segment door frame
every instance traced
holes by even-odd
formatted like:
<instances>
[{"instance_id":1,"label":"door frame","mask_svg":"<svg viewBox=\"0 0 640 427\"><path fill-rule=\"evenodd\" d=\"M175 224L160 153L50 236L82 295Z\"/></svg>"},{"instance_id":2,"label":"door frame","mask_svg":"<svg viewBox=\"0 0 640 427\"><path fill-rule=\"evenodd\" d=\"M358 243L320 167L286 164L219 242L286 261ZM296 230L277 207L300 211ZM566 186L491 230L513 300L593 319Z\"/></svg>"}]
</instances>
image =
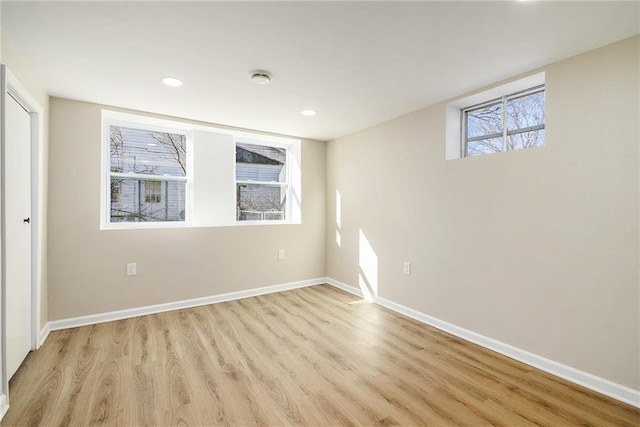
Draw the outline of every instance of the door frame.
<instances>
[{"instance_id":1,"label":"door frame","mask_svg":"<svg viewBox=\"0 0 640 427\"><path fill-rule=\"evenodd\" d=\"M6 355L6 264L5 251L6 247L5 236L5 183L4 171L5 149L5 107L8 95L12 97L27 110L31 119L31 142L30 146L31 156L31 221L32 226L31 241L31 349L36 350L41 344L41 340L46 336L41 336L40 327L42 272L42 251L44 247L43 232L43 212L44 166L43 151L44 147L43 136L43 109L5 65L1 63L0 68L0 217L1 251L0 255L1 263L1 300L0 304L1 316L1 349L2 363L1 370L2 381L0 395L0 420L8 408L9 402L9 380L7 376Z\"/></svg>"}]
</instances>

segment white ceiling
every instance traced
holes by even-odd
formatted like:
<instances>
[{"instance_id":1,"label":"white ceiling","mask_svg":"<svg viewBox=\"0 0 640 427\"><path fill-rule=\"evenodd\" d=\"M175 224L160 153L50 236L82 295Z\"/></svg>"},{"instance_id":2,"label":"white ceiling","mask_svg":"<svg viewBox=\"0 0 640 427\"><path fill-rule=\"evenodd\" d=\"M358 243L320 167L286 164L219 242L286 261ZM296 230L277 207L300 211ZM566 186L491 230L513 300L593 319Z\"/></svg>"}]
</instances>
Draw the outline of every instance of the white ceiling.
<instances>
[{"instance_id":1,"label":"white ceiling","mask_svg":"<svg viewBox=\"0 0 640 427\"><path fill-rule=\"evenodd\" d=\"M2 28L38 72L51 95L217 123L323 140L329 140L532 69L637 34L640 30L640 2L628 2L362 2L19 2L1 1ZM248 81L248 71L261 68L274 74L272 83L261 87ZM180 89L163 86L159 78L169 75L181 78L186 83ZM318 115L311 118L298 114L303 108L317 109Z\"/></svg>"}]
</instances>

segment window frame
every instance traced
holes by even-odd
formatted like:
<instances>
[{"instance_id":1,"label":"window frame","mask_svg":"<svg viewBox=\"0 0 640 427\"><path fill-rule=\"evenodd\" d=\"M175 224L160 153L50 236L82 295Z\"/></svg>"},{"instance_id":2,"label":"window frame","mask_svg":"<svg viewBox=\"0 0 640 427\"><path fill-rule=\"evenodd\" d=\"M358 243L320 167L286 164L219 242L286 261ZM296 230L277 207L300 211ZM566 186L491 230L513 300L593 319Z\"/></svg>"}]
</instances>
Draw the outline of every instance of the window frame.
<instances>
[{"instance_id":1,"label":"window frame","mask_svg":"<svg viewBox=\"0 0 640 427\"><path fill-rule=\"evenodd\" d=\"M515 129L510 131L507 124L507 103L512 100L539 93L545 93L545 109L546 107L546 88L544 83L526 89L511 93L473 105L467 107L461 110L461 133L462 137L461 144L462 157L477 157L488 154L496 154L494 153L486 153L474 156L470 156L468 152L468 144L475 141L502 137L502 148L499 152L516 151L508 146L508 136L515 135L540 130L545 130L546 126L546 118L544 123L538 125ZM502 128L502 132L498 133L473 137L469 138L468 133L468 113L490 106L500 104L502 109L502 115L501 120Z\"/></svg>"},{"instance_id":2,"label":"window frame","mask_svg":"<svg viewBox=\"0 0 640 427\"><path fill-rule=\"evenodd\" d=\"M237 213L237 195L235 202L236 209L235 216L235 225L255 225L278 224L293 224L292 212L293 206L292 202L293 190L292 173L293 145L290 143L283 143L268 141L263 141L255 139L242 137L234 137L234 146L237 150L237 144L245 144L279 148L285 150L285 168L286 182L264 181L237 180L237 162L235 158L233 163L233 178L234 188L237 189L238 184L274 186L286 186L285 218L281 220L239 220Z\"/></svg>"},{"instance_id":3,"label":"window frame","mask_svg":"<svg viewBox=\"0 0 640 427\"><path fill-rule=\"evenodd\" d=\"M112 109L101 108L100 195L100 230L149 229L198 228L247 226L302 225L302 205L303 201L302 186L302 140L298 138L263 133L259 131L255 131L184 121L178 119L155 117L145 113L120 111ZM110 205L111 201L110 180L110 124L174 133L186 133L188 186L185 198L185 221L129 222L110 223ZM236 139L251 144L272 146L287 149L287 168L288 186L287 202L288 216L286 220L236 221L236 210L235 171L236 166L235 147ZM208 166L203 168L203 158ZM214 176L215 181L209 181ZM212 162L214 167L209 167Z\"/></svg>"},{"instance_id":4,"label":"window frame","mask_svg":"<svg viewBox=\"0 0 640 427\"><path fill-rule=\"evenodd\" d=\"M152 124L147 121L144 116L127 115L126 119L117 118L118 113L114 114L104 109L102 115L102 169L101 192L101 229L134 229L157 228L178 228L191 226L192 218L193 159L193 131L185 126L175 126L174 122L158 119L154 119ZM184 135L186 148L186 173L184 177L174 176L111 172L111 143L110 139L112 126L124 127L147 131ZM110 184L112 177L126 179L163 182L176 181L185 183L185 217L183 221L151 221L111 222L111 197ZM136 120L139 116L140 120Z\"/></svg>"},{"instance_id":5,"label":"window frame","mask_svg":"<svg viewBox=\"0 0 640 427\"><path fill-rule=\"evenodd\" d=\"M466 109L485 103L491 100L499 99L506 95L515 94L541 85L545 85L545 116L548 109L549 100L546 84L546 71L540 71L525 76L477 90L453 99L445 104L445 118L444 125L445 129L444 148L444 156L445 160L451 160L462 159L468 157L485 157L484 155L470 156L464 156L466 149L463 143L464 141L463 116L462 112ZM545 131L545 141L544 145L536 148L541 149L548 145L549 142ZM545 130L546 126L547 117L545 117Z\"/></svg>"}]
</instances>

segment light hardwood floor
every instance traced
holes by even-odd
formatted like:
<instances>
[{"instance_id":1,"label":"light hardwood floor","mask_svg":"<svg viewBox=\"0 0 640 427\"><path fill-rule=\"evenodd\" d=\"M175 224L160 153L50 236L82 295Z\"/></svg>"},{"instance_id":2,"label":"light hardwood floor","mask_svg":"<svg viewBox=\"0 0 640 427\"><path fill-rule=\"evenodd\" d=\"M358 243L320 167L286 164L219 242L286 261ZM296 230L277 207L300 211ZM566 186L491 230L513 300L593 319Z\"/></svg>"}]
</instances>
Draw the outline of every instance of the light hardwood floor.
<instances>
[{"instance_id":1,"label":"light hardwood floor","mask_svg":"<svg viewBox=\"0 0 640 427\"><path fill-rule=\"evenodd\" d=\"M10 383L10 408L1 425L83 426L96 425L301 425L333 426L342 425L500 425L509 426L546 425L550 426L591 425L640 426L640 411L372 304L327 285L323 285L259 297L66 330L51 333L43 347L29 355Z\"/></svg>"}]
</instances>

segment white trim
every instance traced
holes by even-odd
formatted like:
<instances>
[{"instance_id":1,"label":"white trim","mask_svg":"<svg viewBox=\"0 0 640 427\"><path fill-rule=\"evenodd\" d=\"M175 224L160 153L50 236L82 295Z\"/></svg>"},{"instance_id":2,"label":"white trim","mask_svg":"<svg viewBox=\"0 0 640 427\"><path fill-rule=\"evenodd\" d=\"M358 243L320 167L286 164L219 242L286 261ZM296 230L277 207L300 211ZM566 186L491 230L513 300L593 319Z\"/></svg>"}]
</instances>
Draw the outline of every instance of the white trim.
<instances>
[{"instance_id":1,"label":"white trim","mask_svg":"<svg viewBox=\"0 0 640 427\"><path fill-rule=\"evenodd\" d=\"M7 396L5 394L1 394L0 397L0 419L1 421L6 414L9 408L9 407L7 400Z\"/></svg>"},{"instance_id":2,"label":"white trim","mask_svg":"<svg viewBox=\"0 0 640 427\"><path fill-rule=\"evenodd\" d=\"M373 296L373 302L391 310L491 350L574 383L633 406L640 409L640 391L628 387L549 359L460 327L410 308L378 296ZM327 283L337 288L358 296L363 296L362 291L355 287L331 278L326 278Z\"/></svg>"},{"instance_id":3,"label":"white trim","mask_svg":"<svg viewBox=\"0 0 640 427\"><path fill-rule=\"evenodd\" d=\"M307 280L287 283L216 295L142 307L109 312L66 319L57 320L48 322L41 334L45 339L49 331L53 331L119 320L146 315L224 302L290 290L300 288L322 284L326 283L325 277Z\"/></svg>"},{"instance_id":4,"label":"white trim","mask_svg":"<svg viewBox=\"0 0 640 427\"><path fill-rule=\"evenodd\" d=\"M238 144L262 146L279 148L285 150L285 172L286 182L274 181L263 181L237 180L237 159L233 164L234 188L237 188L239 184L253 185L274 186L286 187L286 196L285 219L281 220L238 220L237 208L234 214L235 221L233 225L253 225L276 224L299 224L300 221L294 222L293 218L299 218L301 213L292 211L293 205L292 200L295 189L300 189L300 181L294 181L293 164L300 152L294 152L294 146L300 146L300 141L293 141L289 143L281 143L265 142L255 139L240 138L234 136L234 147L237 151ZM238 204L236 199L234 204ZM300 209L298 204L297 208Z\"/></svg>"},{"instance_id":5,"label":"white trim","mask_svg":"<svg viewBox=\"0 0 640 427\"><path fill-rule=\"evenodd\" d=\"M640 391L615 383L611 381L529 352L457 326L378 296L373 296L373 302L391 310L491 350L569 381L633 406L640 408ZM242 291L162 304L48 322L40 333L42 343L52 331L118 320L139 316L229 301L322 284L327 284L362 298L363 292L358 288L331 278L327 277L258 288Z\"/></svg>"},{"instance_id":6,"label":"white trim","mask_svg":"<svg viewBox=\"0 0 640 427\"><path fill-rule=\"evenodd\" d=\"M31 329L30 334L31 348L36 350L39 346L39 335L41 302L42 270L42 253L44 238L43 229L44 207L43 201L44 175L44 165L43 152L44 148L43 129L43 107L31 96L29 92L11 72L3 63L0 67L0 140L2 147L1 163L4 163L5 126L5 104L7 95L11 96L30 114L31 130L30 140L31 204L30 216L32 225L31 236ZM5 405L8 409L8 383L6 361L6 294L5 271L3 267L2 278L2 300L0 304L2 308L1 347L1 374L2 380L0 400L0 415ZM4 267L5 260L5 242L2 238L2 263ZM0 219L4 222L4 194L2 194L2 207L0 214ZM6 183L2 182L3 190Z\"/></svg>"},{"instance_id":7,"label":"white trim","mask_svg":"<svg viewBox=\"0 0 640 427\"><path fill-rule=\"evenodd\" d=\"M364 295L361 289L336 280L328 277L326 279L326 283L330 285L362 298L364 298Z\"/></svg>"},{"instance_id":8,"label":"white trim","mask_svg":"<svg viewBox=\"0 0 640 427\"><path fill-rule=\"evenodd\" d=\"M42 150L43 152L43 117L43 109L35 100L9 69L3 66L6 74L6 93L10 94L29 114L31 119L31 144L30 148L31 164L31 221L32 225L31 242L31 272L32 290L31 294L32 302L32 311L31 344L33 349L37 349L37 333L40 321L40 297L42 261L40 248L42 247L42 224L43 204L41 193L44 184Z\"/></svg>"},{"instance_id":9,"label":"white trim","mask_svg":"<svg viewBox=\"0 0 640 427\"><path fill-rule=\"evenodd\" d=\"M172 120L102 109L101 114L102 137L101 148L102 163L100 197L100 231L110 230L211 227L258 225L296 225L301 223L301 195L302 191L301 176L301 147L302 143L300 139L260 133L259 131L252 132L182 121ZM196 199L194 200L195 174L193 155L197 132L211 134L228 135L233 137L234 150L236 142L278 147L287 149L287 214L285 220L265 221L237 221L235 209L236 201L229 201L233 214L233 221L222 220L221 222L211 223L205 218L198 218L195 214ZM111 125L162 131L187 135L186 213L184 221L124 222L110 222L110 194L108 185L112 176L122 176L128 178L134 178L160 180L172 180L176 178L148 175L110 173L109 136L109 129ZM234 175L224 179L233 179L229 183L235 195L235 168ZM235 167L235 157L230 159ZM270 184L272 183L252 182L258 184Z\"/></svg>"},{"instance_id":10,"label":"white trim","mask_svg":"<svg viewBox=\"0 0 640 427\"><path fill-rule=\"evenodd\" d=\"M176 127L171 126L174 122L159 119L155 119L155 124L150 124L145 121L127 121L112 117L111 111L102 110L102 136L101 151L102 162L101 183L101 201L100 230L108 230L160 228L174 228L191 227L192 217L192 203L193 173L191 160L193 148L193 131L180 126ZM185 176L167 175L152 175L132 173L112 173L110 169L110 138L112 126L146 130L147 131L177 134L185 137L187 167ZM119 177L127 179L140 180L177 181L185 183L185 218L181 221L125 222L111 222L111 194L108 187L112 177Z\"/></svg>"},{"instance_id":11,"label":"white trim","mask_svg":"<svg viewBox=\"0 0 640 427\"><path fill-rule=\"evenodd\" d=\"M6 288L5 284L6 278L5 258L6 250L6 243L4 237L5 218L4 187L5 189L4 170L3 166L5 155L5 143L6 117L5 113L7 93L7 75L8 71L5 65L0 65L0 271L0 338L0 368L2 384L0 384L0 390L1 396L5 399L3 404L7 404L6 398L8 394L8 386L6 354L7 339L6 334Z\"/></svg>"}]
</instances>

